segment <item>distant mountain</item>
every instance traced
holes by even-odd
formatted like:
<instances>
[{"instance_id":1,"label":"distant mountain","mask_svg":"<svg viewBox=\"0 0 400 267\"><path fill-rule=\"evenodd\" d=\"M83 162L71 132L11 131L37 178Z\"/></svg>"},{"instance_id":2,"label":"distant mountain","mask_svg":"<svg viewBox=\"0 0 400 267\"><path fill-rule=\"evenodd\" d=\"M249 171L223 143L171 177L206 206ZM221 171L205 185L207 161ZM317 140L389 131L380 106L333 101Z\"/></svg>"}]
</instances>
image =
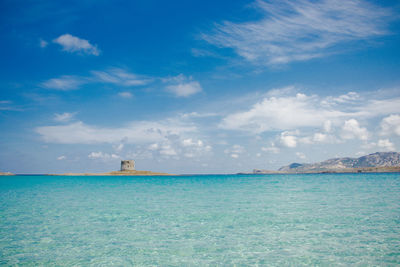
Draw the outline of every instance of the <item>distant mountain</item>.
<instances>
[{"instance_id":1,"label":"distant mountain","mask_svg":"<svg viewBox=\"0 0 400 267\"><path fill-rule=\"evenodd\" d=\"M353 169L372 168L379 167L377 168L390 167L400 167L400 153L394 152L378 152L371 154L357 158L352 158L348 157L340 158L329 159L321 162L308 164L293 163L287 166L281 167L278 172L312 172L335 171L339 171L347 169Z\"/></svg>"}]
</instances>

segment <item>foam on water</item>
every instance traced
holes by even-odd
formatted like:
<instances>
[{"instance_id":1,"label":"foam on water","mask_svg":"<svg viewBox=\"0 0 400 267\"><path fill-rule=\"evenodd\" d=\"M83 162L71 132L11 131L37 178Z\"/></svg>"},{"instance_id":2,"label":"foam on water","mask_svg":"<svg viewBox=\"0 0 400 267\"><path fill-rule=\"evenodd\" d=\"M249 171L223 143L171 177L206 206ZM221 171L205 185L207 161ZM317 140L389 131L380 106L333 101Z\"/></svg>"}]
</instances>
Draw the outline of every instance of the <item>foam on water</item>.
<instances>
[{"instance_id":1,"label":"foam on water","mask_svg":"<svg viewBox=\"0 0 400 267\"><path fill-rule=\"evenodd\" d=\"M305 265L400 265L400 174L319 174L317 175L209 176L157 177L57 177L33 176L0 177L0 265L55 265L59 266L82 265L110 266L145 265L161 266L238 265L298 266Z\"/></svg>"}]
</instances>

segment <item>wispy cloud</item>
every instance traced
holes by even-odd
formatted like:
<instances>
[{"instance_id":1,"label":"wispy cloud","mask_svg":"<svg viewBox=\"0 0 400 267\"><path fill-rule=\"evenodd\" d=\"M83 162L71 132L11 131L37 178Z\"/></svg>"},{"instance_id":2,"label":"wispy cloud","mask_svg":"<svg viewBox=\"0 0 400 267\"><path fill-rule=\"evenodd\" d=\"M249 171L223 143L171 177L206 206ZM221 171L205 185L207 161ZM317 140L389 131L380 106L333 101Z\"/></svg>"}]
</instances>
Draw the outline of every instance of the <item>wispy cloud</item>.
<instances>
[{"instance_id":1,"label":"wispy cloud","mask_svg":"<svg viewBox=\"0 0 400 267\"><path fill-rule=\"evenodd\" d=\"M123 92L119 92L118 95L120 97L128 99L133 97L133 94L131 92L125 91Z\"/></svg>"},{"instance_id":2,"label":"wispy cloud","mask_svg":"<svg viewBox=\"0 0 400 267\"><path fill-rule=\"evenodd\" d=\"M88 40L82 39L80 38L67 33L68 34L64 34L53 40L53 42L62 46L63 50L68 52L85 54L98 56L99 55L101 51L97 48L97 45L92 45Z\"/></svg>"},{"instance_id":3,"label":"wispy cloud","mask_svg":"<svg viewBox=\"0 0 400 267\"><path fill-rule=\"evenodd\" d=\"M99 83L104 84L108 84L108 83L121 86L127 87L144 85L150 83L152 80L143 76L137 75L126 70L118 68L111 68L104 71L91 71L91 75L85 77L69 75L64 75L60 77L50 79L39 84L41 87L49 89L61 90L66 91L79 89L82 85Z\"/></svg>"},{"instance_id":4,"label":"wispy cloud","mask_svg":"<svg viewBox=\"0 0 400 267\"><path fill-rule=\"evenodd\" d=\"M65 75L62 76L58 78L53 78L38 84L42 87L47 89L51 89L65 91L75 90L79 89L82 85L87 83L89 82L87 78L75 76Z\"/></svg>"},{"instance_id":5,"label":"wispy cloud","mask_svg":"<svg viewBox=\"0 0 400 267\"><path fill-rule=\"evenodd\" d=\"M75 113L70 113L67 112L63 113L60 114L56 113L54 115L54 120L60 122L67 122L71 120L75 115Z\"/></svg>"},{"instance_id":6,"label":"wispy cloud","mask_svg":"<svg viewBox=\"0 0 400 267\"><path fill-rule=\"evenodd\" d=\"M18 108L14 106L12 101L8 100L0 100L0 111L22 111L23 109Z\"/></svg>"},{"instance_id":7,"label":"wispy cloud","mask_svg":"<svg viewBox=\"0 0 400 267\"><path fill-rule=\"evenodd\" d=\"M92 71L93 77L93 81L98 82L105 83L109 83L122 86L136 86L148 84L152 80L141 76L137 75L120 68L111 68L105 71Z\"/></svg>"},{"instance_id":8,"label":"wispy cloud","mask_svg":"<svg viewBox=\"0 0 400 267\"><path fill-rule=\"evenodd\" d=\"M194 81L192 77L187 77L182 74L179 75L175 77L163 79L163 81L169 84L166 88L167 91L174 94L177 97L188 97L192 95L196 94L202 91L202 87L198 81Z\"/></svg>"},{"instance_id":9,"label":"wispy cloud","mask_svg":"<svg viewBox=\"0 0 400 267\"><path fill-rule=\"evenodd\" d=\"M45 142L64 144L90 144L107 143L114 144L124 142L124 143L139 144L164 141L169 135L174 135L179 136L196 131L195 127L189 124L184 124L178 121L171 119L167 119L162 121L143 121L133 122L121 127L113 128L100 127L86 124L80 121L64 125L49 126L37 127L35 130L42 138Z\"/></svg>"},{"instance_id":10,"label":"wispy cloud","mask_svg":"<svg viewBox=\"0 0 400 267\"><path fill-rule=\"evenodd\" d=\"M387 25L391 17L391 11L362 0L350 0L338 2L334 0L320 0L316 1L272 0L267 2L259 0L252 5L262 14L263 18L257 21L238 23L228 21L217 25L213 33L201 35L203 39L210 43L220 47L232 48L241 56L253 64L270 65L284 64L295 61L303 61L343 51L343 45L350 43L367 40L388 34Z\"/></svg>"},{"instance_id":11,"label":"wispy cloud","mask_svg":"<svg viewBox=\"0 0 400 267\"><path fill-rule=\"evenodd\" d=\"M48 43L48 42L42 39L39 40L39 45L42 49L43 48L47 47Z\"/></svg>"}]
</instances>

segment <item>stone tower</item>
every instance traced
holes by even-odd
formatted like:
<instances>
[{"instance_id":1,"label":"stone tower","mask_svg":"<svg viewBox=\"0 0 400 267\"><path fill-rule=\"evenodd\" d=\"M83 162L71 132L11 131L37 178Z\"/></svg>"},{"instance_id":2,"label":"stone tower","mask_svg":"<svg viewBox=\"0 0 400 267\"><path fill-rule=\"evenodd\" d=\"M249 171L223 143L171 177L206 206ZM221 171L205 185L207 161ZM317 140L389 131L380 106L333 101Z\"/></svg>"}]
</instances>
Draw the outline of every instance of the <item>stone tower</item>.
<instances>
[{"instance_id":1,"label":"stone tower","mask_svg":"<svg viewBox=\"0 0 400 267\"><path fill-rule=\"evenodd\" d=\"M134 160L122 160L121 163L121 171L131 171L135 170L135 164Z\"/></svg>"}]
</instances>

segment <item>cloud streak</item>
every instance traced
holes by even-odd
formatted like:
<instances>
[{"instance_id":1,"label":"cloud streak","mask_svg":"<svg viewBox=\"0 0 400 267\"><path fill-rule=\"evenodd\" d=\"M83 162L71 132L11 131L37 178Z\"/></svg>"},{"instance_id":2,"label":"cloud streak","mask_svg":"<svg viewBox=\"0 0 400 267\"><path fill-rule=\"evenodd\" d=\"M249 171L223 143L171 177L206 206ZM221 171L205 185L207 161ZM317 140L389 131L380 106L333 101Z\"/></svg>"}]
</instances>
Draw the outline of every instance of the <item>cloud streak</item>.
<instances>
[{"instance_id":1,"label":"cloud streak","mask_svg":"<svg viewBox=\"0 0 400 267\"><path fill-rule=\"evenodd\" d=\"M130 86L137 86L144 85L148 84L151 80L152 79L147 79L143 77L129 72L123 69L119 68L111 68L106 71L94 71L90 72L93 74L92 80L96 82L104 83L108 83L117 85L129 87Z\"/></svg>"},{"instance_id":2,"label":"cloud streak","mask_svg":"<svg viewBox=\"0 0 400 267\"><path fill-rule=\"evenodd\" d=\"M266 2L259 0L252 5L262 14L262 19L250 22L238 23L228 21L216 25L214 32L210 34L203 34L201 38L214 45L224 48L231 48L239 55L251 63L262 65L281 65L296 61L304 61L343 51L343 45L351 43L373 39L388 34L387 25L391 16L391 11L362 0L351 0L338 2L334 0L323 0L315 1L273 0Z\"/></svg>"},{"instance_id":3,"label":"cloud streak","mask_svg":"<svg viewBox=\"0 0 400 267\"><path fill-rule=\"evenodd\" d=\"M104 71L91 71L91 76L84 77L78 76L64 75L57 78L53 78L43 82L38 85L44 88L65 91L80 89L82 85L89 84L111 84L126 87L138 86L145 85L151 82L152 80L120 68L111 68Z\"/></svg>"},{"instance_id":4,"label":"cloud streak","mask_svg":"<svg viewBox=\"0 0 400 267\"><path fill-rule=\"evenodd\" d=\"M83 85L89 82L86 78L82 77L66 75L64 75L57 78L53 78L43 82L39 84L41 87L48 89L52 89L62 91L68 91L80 89L79 88Z\"/></svg>"}]
</instances>

